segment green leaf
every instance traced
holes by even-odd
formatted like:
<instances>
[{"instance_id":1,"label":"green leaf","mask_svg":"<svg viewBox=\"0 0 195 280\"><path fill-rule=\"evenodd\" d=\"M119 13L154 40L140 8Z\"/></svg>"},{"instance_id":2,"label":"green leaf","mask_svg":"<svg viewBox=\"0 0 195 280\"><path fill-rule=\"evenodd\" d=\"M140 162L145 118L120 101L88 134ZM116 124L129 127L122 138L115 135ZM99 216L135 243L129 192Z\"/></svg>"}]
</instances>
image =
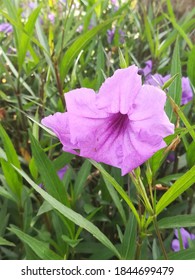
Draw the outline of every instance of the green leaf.
<instances>
[{"instance_id":1,"label":"green leaf","mask_svg":"<svg viewBox=\"0 0 195 280\"><path fill-rule=\"evenodd\" d=\"M120 254L116 248L111 242L99 229L99 228L94 225L79 214L71 209L67 207L58 201L53 197L43 190L31 180L27 174L22 170L17 169L19 168L14 167L21 175L49 204L55 209L60 212L63 216L67 218L80 227L83 228L89 232L105 246L111 251L120 259Z\"/></svg>"},{"instance_id":2,"label":"green leaf","mask_svg":"<svg viewBox=\"0 0 195 280\"><path fill-rule=\"evenodd\" d=\"M173 82L170 86L169 88L168 95L171 96L171 97L178 106L180 106L182 90L181 83L181 64L180 59L179 44L178 39L175 44L171 65L171 76L173 77L177 74ZM170 120L171 121L175 120L175 115L172 114L174 114L173 109L170 102L168 101L166 104L165 109Z\"/></svg>"},{"instance_id":3,"label":"green leaf","mask_svg":"<svg viewBox=\"0 0 195 280\"><path fill-rule=\"evenodd\" d=\"M48 192L50 194L59 201L63 203L68 206L70 205L67 194L65 191L62 181L60 180L54 167L52 163L47 157L43 150L40 146L38 142L30 132L30 134L31 146L33 155L42 179L43 181L44 186Z\"/></svg>"},{"instance_id":4,"label":"green leaf","mask_svg":"<svg viewBox=\"0 0 195 280\"><path fill-rule=\"evenodd\" d=\"M74 61L83 48L84 49L89 42L101 31L106 28L115 20L119 18L118 16L107 20L96 26L90 30L79 36L75 41L68 49L62 59L60 65L60 77L62 84L64 80Z\"/></svg>"},{"instance_id":5,"label":"green leaf","mask_svg":"<svg viewBox=\"0 0 195 280\"><path fill-rule=\"evenodd\" d=\"M195 155L194 157L195 153L195 142L192 142L189 146L187 150L186 157L189 168L193 167L195 164Z\"/></svg>"},{"instance_id":6,"label":"green leaf","mask_svg":"<svg viewBox=\"0 0 195 280\"><path fill-rule=\"evenodd\" d=\"M187 66L187 73L190 80L193 86L195 87L195 44L194 46L190 52L189 51Z\"/></svg>"},{"instance_id":7,"label":"green leaf","mask_svg":"<svg viewBox=\"0 0 195 280\"><path fill-rule=\"evenodd\" d=\"M122 244L122 251L121 253L122 259L127 260L133 260L135 257L136 244L137 232L137 223L134 215L130 215L125 231Z\"/></svg>"},{"instance_id":8,"label":"green leaf","mask_svg":"<svg viewBox=\"0 0 195 280\"><path fill-rule=\"evenodd\" d=\"M171 18L166 14L163 14L165 18L167 18L172 24L175 30L177 30L180 36L185 40L191 50L193 48L193 44L189 37L183 28L183 26L179 25L176 21L175 19Z\"/></svg>"},{"instance_id":9,"label":"green leaf","mask_svg":"<svg viewBox=\"0 0 195 280\"><path fill-rule=\"evenodd\" d=\"M174 183L170 188L160 199L156 206L156 213L157 215L162 212L165 208L175 200L184 192L194 183L195 183L195 166L194 166Z\"/></svg>"},{"instance_id":10,"label":"green leaf","mask_svg":"<svg viewBox=\"0 0 195 280\"><path fill-rule=\"evenodd\" d=\"M119 212L123 221L124 225L126 224L126 217L125 212L123 208L122 204L118 195L118 194L110 182L104 177L103 178L104 180L109 193L113 200L113 201Z\"/></svg>"},{"instance_id":11,"label":"green leaf","mask_svg":"<svg viewBox=\"0 0 195 280\"><path fill-rule=\"evenodd\" d=\"M195 251L193 247L192 249L190 249L180 250L179 252L171 253L168 254L168 259L171 260L195 260Z\"/></svg>"},{"instance_id":12,"label":"green leaf","mask_svg":"<svg viewBox=\"0 0 195 280\"><path fill-rule=\"evenodd\" d=\"M136 209L126 192L124 190L110 174L99 164L96 162L92 160L88 160L102 173L102 175L116 190L121 196L127 204L132 211L135 216L138 223L139 226L140 224L140 219Z\"/></svg>"},{"instance_id":13,"label":"green leaf","mask_svg":"<svg viewBox=\"0 0 195 280\"><path fill-rule=\"evenodd\" d=\"M77 199L81 193L84 187L84 185L90 172L91 168L91 163L87 160L85 160L85 161L82 166L81 166L79 171L76 177L75 183L74 186L74 199L77 200Z\"/></svg>"},{"instance_id":14,"label":"green leaf","mask_svg":"<svg viewBox=\"0 0 195 280\"><path fill-rule=\"evenodd\" d=\"M15 244L9 241L8 241L5 239L1 237L0 238L0 246L15 246Z\"/></svg>"},{"instance_id":15,"label":"green leaf","mask_svg":"<svg viewBox=\"0 0 195 280\"><path fill-rule=\"evenodd\" d=\"M44 201L42 205L40 207L38 211L37 216L41 215L50 211L54 209L53 208L47 201Z\"/></svg>"},{"instance_id":16,"label":"green leaf","mask_svg":"<svg viewBox=\"0 0 195 280\"><path fill-rule=\"evenodd\" d=\"M120 47L119 48L119 60L120 68L126 68L127 66L127 64L123 54Z\"/></svg>"},{"instance_id":17,"label":"green leaf","mask_svg":"<svg viewBox=\"0 0 195 280\"><path fill-rule=\"evenodd\" d=\"M104 50L101 39L98 44L97 53L97 62L96 71L97 75L96 90L98 90L103 82L104 81L104 77L103 72L105 68L105 57Z\"/></svg>"},{"instance_id":18,"label":"green leaf","mask_svg":"<svg viewBox=\"0 0 195 280\"><path fill-rule=\"evenodd\" d=\"M33 10L33 11L30 15L27 22L26 23L20 39L19 42L18 53L18 57L19 73L21 70L25 59L26 53L29 47L30 38L32 37L36 21L41 9L41 6L40 6Z\"/></svg>"},{"instance_id":19,"label":"green leaf","mask_svg":"<svg viewBox=\"0 0 195 280\"><path fill-rule=\"evenodd\" d=\"M62 235L62 238L70 247L75 248L80 242L81 241L83 240L81 239L72 239L65 235Z\"/></svg>"},{"instance_id":20,"label":"green leaf","mask_svg":"<svg viewBox=\"0 0 195 280\"><path fill-rule=\"evenodd\" d=\"M170 217L167 217L162 219L158 221L158 228L161 229L173 229L183 227L194 227L195 225L195 215L193 214L190 214L186 215L178 215ZM153 229L153 226L151 226L151 228L149 230Z\"/></svg>"},{"instance_id":21,"label":"green leaf","mask_svg":"<svg viewBox=\"0 0 195 280\"><path fill-rule=\"evenodd\" d=\"M1 124L0 125L0 136L2 140L4 147L5 152L7 157L7 160L18 168L20 169L21 167L20 168L20 163L16 152L14 147L8 135Z\"/></svg>"},{"instance_id":22,"label":"green leaf","mask_svg":"<svg viewBox=\"0 0 195 280\"><path fill-rule=\"evenodd\" d=\"M148 15L145 14L144 17L145 32L146 36L150 49L151 54L154 55L155 49L154 40L153 27L152 23L151 23L149 18Z\"/></svg>"},{"instance_id":23,"label":"green leaf","mask_svg":"<svg viewBox=\"0 0 195 280\"><path fill-rule=\"evenodd\" d=\"M36 254L40 259L45 260L62 260L63 258L55 253L55 252L49 249L47 244L29 235L14 227L11 227L9 230L17 236L20 240L29 246Z\"/></svg>"},{"instance_id":24,"label":"green leaf","mask_svg":"<svg viewBox=\"0 0 195 280\"><path fill-rule=\"evenodd\" d=\"M3 172L7 183L14 195L20 200L23 186L22 182L22 178L21 176L17 176L19 175L14 169L11 164L3 159L0 160Z\"/></svg>"}]
</instances>

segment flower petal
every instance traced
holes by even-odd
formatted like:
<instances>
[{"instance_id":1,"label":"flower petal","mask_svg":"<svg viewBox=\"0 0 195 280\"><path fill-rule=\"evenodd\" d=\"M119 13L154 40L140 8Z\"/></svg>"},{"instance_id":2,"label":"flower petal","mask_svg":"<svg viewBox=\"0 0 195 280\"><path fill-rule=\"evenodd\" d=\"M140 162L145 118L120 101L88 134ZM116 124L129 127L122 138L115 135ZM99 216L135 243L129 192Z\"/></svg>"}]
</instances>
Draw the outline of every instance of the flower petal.
<instances>
[{"instance_id":1,"label":"flower petal","mask_svg":"<svg viewBox=\"0 0 195 280\"><path fill-rule=\"evenodd\" d=\"M186 230L184 228L180 228L180 232L183 244L183 246L185 249L188 248L188 239L191 239L190 233ZM177 229L175 229L174 232L176 237L179 239L179 234Z\"/></svg>"},{"instance_id":2,"label":"flower petal","mask_svg":"<svg viewBox=\"0 0 195 280\"><path fill-rule=\"evenodd\" d=\"M96 106L96 95L94 91L90 89L84 88L71 91L65 94L65 98L68 112L68 120L70 132L70 136L71 142L77 145L81 148L81 147L90 145L93 146L95 139L96 132L104 121L105 118L109 116L109 114L103 111L99 110Z\"/></svg>"},{"instance_id":3,"label":"flower petal","mask_svg":"<svg viewBox=\"0 0 195 280\"><path fill-rule=\"evenodd\" d=\"M190 81L189 81L188 77L182 77L182 97L181 104L184 105L190 101L190 99L191 101L193 97L193 93L190 85Z\"/></svg>"},{"instance_id":4,"label":"flower petal","mask_svg":"<svg viewBox=\"0 0 195 280\"><path fill-rule=\"evenodd\" d=\"M127 114L130 109L133 102L139 91L141 87L141 76L137 74L139 68L134 65L127 68L117 70L112 77L106 79L99 91L97 98L97 105L99 109L103 109L107 112L112 113L116 113L120 112L122 114Z\"/></svg>"},{"instance_id":5,"label":"flower petal","mask_svg":"<svg viewBox=\"0 0 195 280\"><path fill-rule=\"evenodd\" d=\"M141 134L146 133L154 138L159 135L164 138L174 132L174 126L169 120L167 116L164 111L164 107L166 99L165 93L159 88L147 85L143 85L137 97L134 102L134 109L129 116L132 126L133 131L137 134L137 133Z\"/></svg>"},{"instance_id":6,"label":"flower petal","mask_svg":"<svg viewBox=\"0 0 195 280\"><path fill-rule=\"evenodd\" d=\"M49 115L49 116L42 119L41 123L52 130L56 135L59 139L60 141L63 145L63 150L71 153L75 154L77 153L73 150L75 149L79 149L77 145L73 145L70 140L70 135L68 119L68 113L60 113L58 112L53 115Z\"/></svg>"},{"instance_id":7,"label":"flower petal","mask_svg":"<svg viewBox=\"0 0 195 280\"><path fill-rule=\"evenodd\" d=\"M180 251L180 245L179 240L175 239L173 239L171 245L171 246L174 252L175 251L176 252Z\"/></svg>"}]
</instances>

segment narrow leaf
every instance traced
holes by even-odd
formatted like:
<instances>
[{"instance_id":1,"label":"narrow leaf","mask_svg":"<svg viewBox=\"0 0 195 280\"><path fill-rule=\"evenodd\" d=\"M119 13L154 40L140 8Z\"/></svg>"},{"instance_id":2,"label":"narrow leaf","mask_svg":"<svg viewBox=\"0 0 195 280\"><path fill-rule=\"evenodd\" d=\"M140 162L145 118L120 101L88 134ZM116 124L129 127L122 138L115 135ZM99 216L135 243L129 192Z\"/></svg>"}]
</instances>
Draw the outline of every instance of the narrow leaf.
<instances>
[{"instance_id":1,"label":"narrow leaf","mask_svg":"<svg viewBox=\"0 0 195 280\"><path fill-rule=\"evenodd\" d=\"M67 218L80 227L83 228L89 232L98 240L105 246L115 254L119 259L121 258L119 253L115 246L111 243L111 242L99 229L99 228L94 225L79 214L71 209L67 207L58 201L46 192L43 190L31 180L27 174L22 170L20 170L15 167L14 167L21 175L45 200L65 217Z\"/></svg>"},{"instance_id":2,"label":"narrow leaf","mask_svg":"<svg viewBox=\"0 0 195 280\"><path fill-rule=\"evenodd\" d=\"M160 199L156 206L156 213L157 215L160 213L170 204L176 199L184 192L193 184L195 183L195 166L194 166L174 183L170 188Z\"/></svg>"},{"instance_id":3,"label":"narrow leaf","mask_svg":"<svg viewBox=\"0 0 195 280\"><path fill-rule=\"evenodd\" d=\"M5 239L1 237L0 238L0 246L15 246L15 244L9 241L8 241Z\"/></svg>"},{"instance_id":4,"label":"narrow leaf","mask_svg":"<svg viewBox=\"0 0 195 280\"><path fill-rule=\"evenodd\" d=\"M47 157L43 150L40 146L38 142L30 132L30 136L32 151L38 169L41 175L43 182L44 185L47 191L55 198L61 202L67 205L69 205L68 196L67 198L67 193L65 192L63 184L59 178L54 167L52 163Z\"/></svg>"},{"instance_id":5,"label":"narrow leaf","mask_svg":"<svg viewBox=\"0 0 195 280\"><path fill-rule=\"evenodd\" d=\"M122 251L121 256L122 254L122 259L129 260L133 260L135 256L136 245L137 231L137 225L136 220L134 215L130 215L125 231L122 244Z\"/></svg>"},{"instance_id":6,"label":"narrow leaf","mask_svg":"<svg viewBox=\"0 0 195 280\"><path fill-rule=\"evenodd\" d=\"M75 41L68 49L63 57L61 61L60 68L60 74L61 82L63 82L69 70L73 64L73 62L81 51L81 50L85 48L88 43L101 31L109 26L110 23L119 18L120 17L114 17L112 18L107 20L83 34L78 37Z\"/></svg>"},{"instance_id":7,"label":"narrow leaf","mask_svg":"<svg viewBox=\"0 0 195 280\"><path fill-rule=\"evenodd\" d=\"M180 106L182 90L181 85L181 64L180 59L179 44L177 39L175 46L172 59L171 66L171 76L173 77L177 74L173 82L170 86L169 89L168 94L175 102L178 106ZM175 116L171 105L169 101L166 104L165 111L166 109L167 114L169 117L170 121L175 120Z\"/></svg>"},{"instance_id":8,"label":"narrow leaf","mask_svg":"<svg viewBox=\"0 0 195 280\"><path fill-rule=\"evenodd\" d=\"M45 260L62 260L63 258L51 250L49 249L47 244L29 235L14 227L11 227L9 230L13 233L17 235L20 240L28 245L36 254L40 259Z\"/></svg>"},{"instance_id":9,"label":"narrow leaf","mask_svg":"<svg viewBox=\"0 0 195 280\"><path fill-rule=\"evenodd\" d=\"M139 226L140 224L140 220L139 216L135 207L131 201L127 194L123 189L111 175L99 164L92 160L89 161L101 172L103 177L111 183L112 185L121 196L127 204L132 211L136 218L138 223Z\"/></svg>"}]
</instances>

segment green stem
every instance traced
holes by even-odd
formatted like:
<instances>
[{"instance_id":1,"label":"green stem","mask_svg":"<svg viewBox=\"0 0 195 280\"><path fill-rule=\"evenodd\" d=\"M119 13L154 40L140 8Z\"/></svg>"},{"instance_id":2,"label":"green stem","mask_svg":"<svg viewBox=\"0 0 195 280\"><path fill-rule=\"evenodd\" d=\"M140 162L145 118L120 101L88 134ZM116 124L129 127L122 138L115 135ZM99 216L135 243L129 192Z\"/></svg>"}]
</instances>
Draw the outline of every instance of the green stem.
<instances>
[{"instance_id":1,"label":"green stem","mask_svg":"<svg viewBox=\"0 0 195 280\"><path fill-rule=\"evenodd\" d=\"M158 226L156 218L156 216L154 216L153 219L153 221L155 229L160 245L163 255L165 260L168 260L168 258L163 242Z\"/></svg>"}]
</instances>

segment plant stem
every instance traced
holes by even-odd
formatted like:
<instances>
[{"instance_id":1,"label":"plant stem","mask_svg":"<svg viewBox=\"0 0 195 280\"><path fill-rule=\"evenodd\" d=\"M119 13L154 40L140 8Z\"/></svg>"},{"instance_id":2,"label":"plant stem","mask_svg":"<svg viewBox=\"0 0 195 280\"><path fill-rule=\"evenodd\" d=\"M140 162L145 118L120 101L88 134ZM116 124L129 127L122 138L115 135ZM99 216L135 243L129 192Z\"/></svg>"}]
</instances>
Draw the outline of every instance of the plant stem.
<instances>
[{"instance_id":1,"label":"plant stem","mask_svg":"<svg viewBox=\"0 0 195 280\"><path fill-rule=\"evenodd\" d=\"M156 218L156 216L154 216L153 219L153 221L155 229L160 245L163 255L165 260L168 260L168 258L163 242L158 226Z\"/></svg>"},{"instance_id":2,"label":"plant stem","mask_svg":"<svg viewBox=\"0 0 195 280\"><path fill-rule=\"evenodd\" d=\"M62 85L60 79L60 77L58 68L57 61L54 61L54 67L56 78L57 86L60 96L64 109L66 109L64 96L63 93Z\"/></svg>"}]
</instances>

